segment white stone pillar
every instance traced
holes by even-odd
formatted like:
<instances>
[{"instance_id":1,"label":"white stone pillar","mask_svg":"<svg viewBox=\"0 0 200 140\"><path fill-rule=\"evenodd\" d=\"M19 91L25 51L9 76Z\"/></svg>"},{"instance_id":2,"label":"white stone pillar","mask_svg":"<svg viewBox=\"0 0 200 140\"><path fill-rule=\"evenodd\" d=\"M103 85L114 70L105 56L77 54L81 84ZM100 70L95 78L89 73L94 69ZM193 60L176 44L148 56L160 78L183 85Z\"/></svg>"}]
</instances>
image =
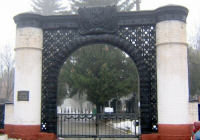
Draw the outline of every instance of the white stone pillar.
<instances>
[{"instance_id":1,"label":"white stone pillar","mask_svg":"<svg viewBox=\"0 0 200 140\"><path fill-rule=\"evenodd\" d=\"M189 97L188 86L188 72L187 55L186 24L181 21L171 20L169 21L165 21L157 23L156 28L157 62L157 69L158 105L158 124L188 124L188 101Z\"/></svg>"},{"instance_id":2,"label":"white stone pillar","mask_svg":"<svg viewBox=\"0 0 200 140\"><path fill-rule=\"evenodd\" d=\"M180 15L180 11L176 13L176 10L180 10L182 7L174 7L174 14L171 9L167 9L170 11L166 11L166 16L162 13L160 16L160 21L156 25L156 36L157 58L157 84L158 118L158 130L160 134L177 135L186 135L184 131L180 132L183 128L187 129L187 136L189 133L189 116L188 105L189 99L188 78L188 74L187 51L186 25L186 23L180 18L184 15ZM163 12L162 10L159 11Z\"/></svg>"},{"instance_id":3,"label":"white stone pillar","mask_svg":"<svg viewBox=\"0 0 200 140\"><path fill-rule=\"evenodd\" d=\"M43 35L43 30L39 28L33 27L18 27L16 31L16 36L15 57L15 78L14 99L14 125L31 125L40 126L41 118L41 99L42 67L42 57ZM28 101L20 101L18 98L18 92L20 91L28 91L29 95L29 97Z\"/></svg>"}]
</instances>

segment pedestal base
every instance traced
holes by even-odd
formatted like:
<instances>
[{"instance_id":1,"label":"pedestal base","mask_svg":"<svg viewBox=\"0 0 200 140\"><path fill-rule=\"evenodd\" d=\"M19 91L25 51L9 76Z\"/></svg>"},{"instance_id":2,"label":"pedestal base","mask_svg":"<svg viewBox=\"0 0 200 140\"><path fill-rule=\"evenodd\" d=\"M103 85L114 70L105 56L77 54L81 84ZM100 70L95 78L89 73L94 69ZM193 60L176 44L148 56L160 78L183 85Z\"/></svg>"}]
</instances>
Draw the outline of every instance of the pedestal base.
<instances>
[{"instance_id":1,"label":"pedestal base","mask_svg":"<svg viewBox=\"0 0 200 140\"><path fill-rule=\"evenodd\" d=\"M178 125L166 124L159 124L158 127L158 133L156 134L143 134L142 133L141 138L140 140L191 140L192 130L193 125L191 124Z\"/></svg>"},{"instance_id":2,"label":"pedestal base","mask_svg":"<svg viewBox=\"0 0 200 140\"><path fill-rule=\"evenodd\" d=\"M11 125L5 124L4 127L4 133L9 135L7 136L11 138L16 138L26 140L54 140L56 139L56 135L53 133L44 133L40 132L40 125Z\"/></svg>"}]
</instances>

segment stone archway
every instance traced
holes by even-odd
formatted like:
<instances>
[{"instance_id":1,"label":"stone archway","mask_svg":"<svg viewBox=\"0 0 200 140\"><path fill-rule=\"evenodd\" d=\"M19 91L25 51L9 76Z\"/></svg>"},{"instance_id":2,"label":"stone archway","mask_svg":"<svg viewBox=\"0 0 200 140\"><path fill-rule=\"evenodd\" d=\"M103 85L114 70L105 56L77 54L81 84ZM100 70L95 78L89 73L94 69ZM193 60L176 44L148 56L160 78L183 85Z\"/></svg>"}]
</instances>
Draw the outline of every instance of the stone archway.
<instances>
[{"instance_id":1,"label":"stone archway","mask_svg":"<svg viewBox=\"0 0 200 140\"><path fill-rule=\"evenodd\" d=\"M46 135L50 136L52 140L56 129L56 101L57 79L60 67L65 59L78 48L85 45L97 43L104 43L116 46L126 52L136 64L140 78L140 97L142 134L142 138L149 139L153 138L143 134L155 132L154 139L170 138L175 139L179 138L182 139L190 137L190 124L188 124L188 105L187 54L186 29L185 27L188 11L185 7L170 5L150 11L127 12L119 13L109 6L105 9L111 13L108 17L103 16L107 21L96 26L92 25L86 26L87 20L93 20L92 17L87 18L88 12L96 8L88 10L81 9L79 15L54 16L43 16L35 14L27 13L17 15L14 19L17 26L16 48L15 46L16 55L14 105L5 110L5 119L4 131L13 137L23 138ZM100 10L105 10L101 7L96 7ZM22 98L21 92L27 98ZM180 132L177 135L176 131ZM87 27L93 27L88 29ZM46 133L40 133L41 131Z\"/></svg>"}]
</instances>

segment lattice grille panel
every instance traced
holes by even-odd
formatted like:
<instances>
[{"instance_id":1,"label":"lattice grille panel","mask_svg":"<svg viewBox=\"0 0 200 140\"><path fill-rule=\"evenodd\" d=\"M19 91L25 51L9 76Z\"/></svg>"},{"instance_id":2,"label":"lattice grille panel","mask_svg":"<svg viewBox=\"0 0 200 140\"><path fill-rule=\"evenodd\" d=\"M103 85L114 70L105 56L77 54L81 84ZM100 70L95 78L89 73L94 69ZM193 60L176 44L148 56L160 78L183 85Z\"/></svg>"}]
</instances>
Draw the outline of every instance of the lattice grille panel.
<instances>
[{"instance_id":1,"label":"lattice grille panel","mask_svg":"<svg viewBox=\"0 0 200 140\"><path fill-rule=\"evenodd\" d=\"M127 52L137 65L140 76L140 89L141 113L142 129L142 133L150 133L157 130L157 97L156 60L155 34L155 26L121 26L118 30L117 37L127 40L128 44L124 44L124 46L120 46L121 44L116 43L116 47L118 44L121 48L121 49ZM60 66L70 52L72 53L76 49L79 44L84 43L81 45L87 44L87 40L95 41L95 36L88 36L84 37L78 36L76 29L56 29L54 30L44 30L43 68L42 75L43 73L42 88L42 125L41 127L42 131L56 133L56 106L57 80ZM114 39L110 38L104 39L113 42ZM128 47L131 43L133 47ZM145 77L145 75L150 75L150 77ZM144 61L147 65L147 66L143 64Z\"/></svg>"},{"instance_id":2,"label":"lattice grille panel","mask_svg":"<svg viewBox=\"0 0 200 140\"><path fill-rule=\"evenodd\" d=\"M51 78L53 77L49 75L55 75L55 72L51 71L50 72L51 67L55 60L55 55L59 52L61 48L66 46L68 44L73 40L73 38L77 36L76 31L76 30L71 29L67 30L61 29L59 30L44 30L43 51L43 57L42 64L43 62L42 73L42 121L42 125L41 127L42 131L52 132L54 133L56 129L55 123L57 118L55 110L57 106L56 101L57 83L52 84L54 83L53 82L57 80ZM53 76L56 78L58 77Z\"/></svg>"},{"instance_id":3,"label":"lattice grille panel","mask_svg":"<svg viewBox=\"0 0 200 140\"><path fill-rule=\"evenodd\" d=\"M156 47L155 45L156 41L155 26L151 25L153 26L148 25L150 26L127 26L119 27L118 32L118 36L119 36L127 40L132 43L132 45L138 49L141 55L142 57L143 55L144 60L148 66L148 69L151 76L150 75L151 79L150 80L151 84L150 91L151 89L151 94L149 98L151 99L151 119L152 117L151 123L153 128L152 129L153 131L157 131L157 119L158 121L157 114L157 82L156 63ZM146 114L141 112L141 117L145 116ZM141 94L141 97L145 99L148 97L143 97Z\"/></svg>"}]
</instances>

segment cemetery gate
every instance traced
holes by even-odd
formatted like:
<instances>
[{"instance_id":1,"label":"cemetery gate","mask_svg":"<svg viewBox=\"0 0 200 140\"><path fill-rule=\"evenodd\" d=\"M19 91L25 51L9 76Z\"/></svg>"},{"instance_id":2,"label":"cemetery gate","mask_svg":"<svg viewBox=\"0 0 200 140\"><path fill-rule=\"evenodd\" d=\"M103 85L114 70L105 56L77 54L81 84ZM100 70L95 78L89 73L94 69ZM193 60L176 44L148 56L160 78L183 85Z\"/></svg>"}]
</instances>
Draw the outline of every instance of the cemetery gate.
<instances>
[{"instance_id":1,"label":"cemetery gate","mask_svg":"<svg viewBox=\"0 0 200 140\"><path fill-rule=\"evenodd\" d=\"M14 19L17 25L16 54L16 62L15 93L21 90L27 90L27 95L30 95L25 107L21 102L17 101L17 95L15 95L15 117L17 125L32 124L33 119L37 128L40 123L41 132L57 133L57 106L56 101L57 95L57 86L59 71L66 59L74 52L81 47L93 44L107 44L112 45L120 49L129 55L137 67L139 78L140 111L139 115L141 127L141 134L158 133L158 116L168 116L160 110L167 108L168 114L172 113L164 104L160 104L160 109L158 112L157 97L159 97L160 101L167 102L178 111L178 107L175 106L176 102L168 100L162 100L162 97L170 95L176 91L168 92L169 88L162 88L162 82L167 82L169 87L176 86L176 89L181 90L183 85L188 85L187 77L182 80L185 84L179 85L175 82L172 86L167 78L163 79L157 72L163 72L163 66L160 62L165 59L157 59L158 55L160 58L163 51L157 52L157 46L173 45L182 46L187 46L183 36L181 41L177 42L172 40L165 42L170 36L161 36L167 29L166 23L172 26L174 30L181 24L181 28L178 28L176 32L166 32L170 34L184 32L184 33L176 36L177 38L185 33L185 23L188 11L185 7L177 6L166 6L150 11L124 12L117 12L115 6L107 6L105 7L98 7L80 8L78 15L66 15L44 16L28 13L19 14ZM28 117L22 116L24 110L28 110L28 106L35 110L34 114ZM162 121L161 124L173 124L169 117ZM184 119L180 120L180 124L185 124L187 117ZM185 100L179 100L185 104L181 106L187 108ZM26 65L30 71L26 70L20 67ZM183 55L185 56L185 50L182 49L173 53L184 51ZM159 87L159 92L168 93L156 95ZM19 118L22 118L27 121L21 123ZM176 68L176 74L183 71ZM184 115L188 112L179 112L179 115ZM34 72L36 73L29 76L29 72ZM32 85L27 82L19 83L23 81L30 81ZM185 58L184 61L184 69L188 69L185 66ZM33 103L38 104L38 106L32 106ZM186 96L178 96L181 98L186 98ZM156 67L158 62L160 67ZM170 77L171 75L167 73L166 75ZM41 84L39 81L42 76ZM41 60L42 64L38 64ZM158 77L160 81L157 83ZM41 113L41 117L37 116ZM170 65L173 62L169 61ZM42 70L42 75L39 74ZM31 94L33 92L38 94ZM182 90L180 93L183 94ZM187 72L186 70L182 72Z\"/></svg>"}]
</instances>

